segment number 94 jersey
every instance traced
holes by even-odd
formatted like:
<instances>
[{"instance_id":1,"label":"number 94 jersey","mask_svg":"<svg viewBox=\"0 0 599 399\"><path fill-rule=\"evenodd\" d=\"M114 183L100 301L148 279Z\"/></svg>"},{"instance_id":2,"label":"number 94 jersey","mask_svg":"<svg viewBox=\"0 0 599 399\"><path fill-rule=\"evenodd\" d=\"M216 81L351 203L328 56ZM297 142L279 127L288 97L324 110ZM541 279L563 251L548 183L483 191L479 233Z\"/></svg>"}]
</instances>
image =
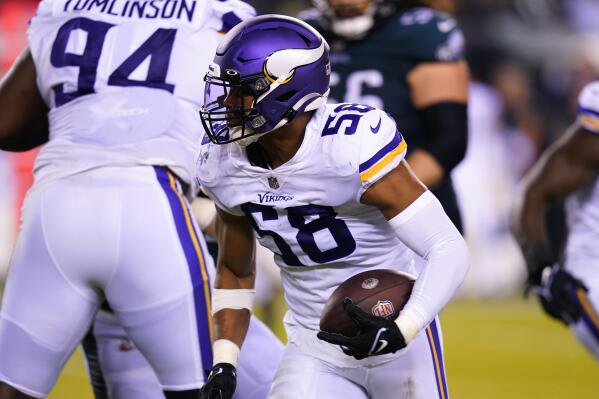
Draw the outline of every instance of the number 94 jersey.
<instances>
[{"instance_id":1,"label":"number 94 jersey","mask_svg":"<svg viewBox=\"0 0 599 399\"><path fill-rule=\"evenodd\" d=\"M296 322L308 329L317 330L322 307L334 289L350 276L370 268L387 268L413 273L412 252L400 242L379 209L359 203L365 190L398 165L405 155L406 145L392 118L382 111L365 105L347 104L323 105L316 111L307 126L301 147L291 160L273 170L251 165L244 148L236 144L216 145L204 140L198 160L198 181L218 206L227 212L240 216L245 215L253 226L261 243L275 253L275 260L282 270L282 278L290 311Z\"/></svg>"},{"instance_id":2,"label":"number 94 jersey","mask_svg":"<svg viewBox=\"0 0 599 399\"><path fill-rule=\"evenodd\" d=\"M197 112L203 101L203 77L214 55L220 37L219 32L225 32L244 18L254 14L253 8L238 0L191 0L169 1L147 0L43 0L31 21L28 33L30 50L36 66L38 85L41 95L49 107L50 141L42 150L36 162L36 180L52 179L101 166L156 165L168 166L186 181L191 180L202 129Z\"/></svg>"}]
</instances>

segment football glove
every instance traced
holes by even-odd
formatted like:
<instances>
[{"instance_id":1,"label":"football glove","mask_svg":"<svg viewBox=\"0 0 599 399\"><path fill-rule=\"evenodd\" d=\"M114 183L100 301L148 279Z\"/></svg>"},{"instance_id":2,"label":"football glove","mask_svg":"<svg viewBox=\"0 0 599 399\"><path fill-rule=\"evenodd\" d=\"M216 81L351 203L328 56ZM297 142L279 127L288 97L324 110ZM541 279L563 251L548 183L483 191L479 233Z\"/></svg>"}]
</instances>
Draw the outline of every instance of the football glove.
<instances>
[{"instance_id":1,"label":"football glove","mask_svg":"<svg viewBox=\"0 0 599 399\"><path fill-rule=\"evenodd\" d=\"M359 360L370 356L387 354L396 352L406 346L405 340L396 323L392 320L369 314L361 309L349 298L345 298L343 303L344 309L350 317L359 327L359 334L353 337L349 337L341 334L331 333L320 331L317 335L318 338L331 344L340 345L344 353Z\"/></svg>"},{"instance_id":2,"label":"football glove","mask_svg":"<svg viewBox=\"0 0 599 399\"><path fill-rule=\"evenodd\" d=\"M201 390L200 399L230 399L232 398L236 388L236 369L232 364L226 363L219 363L213 366L206 382Z\"/></svg>"},{"instance_id":3,"label":"football glove","mask_svg":"<svg viewBox=\"0 0 599 399\"><path fill-rule=\"evenodd\" d=\"M552 267L548 267L544 269L541 285L535 287L535 291L545 312L552 317L566 324L566 325L577 322L581 316L581 305L576 293L581 289L587 292L587 287L580 281L556 264Z\"/></svg>"}]
</instances>

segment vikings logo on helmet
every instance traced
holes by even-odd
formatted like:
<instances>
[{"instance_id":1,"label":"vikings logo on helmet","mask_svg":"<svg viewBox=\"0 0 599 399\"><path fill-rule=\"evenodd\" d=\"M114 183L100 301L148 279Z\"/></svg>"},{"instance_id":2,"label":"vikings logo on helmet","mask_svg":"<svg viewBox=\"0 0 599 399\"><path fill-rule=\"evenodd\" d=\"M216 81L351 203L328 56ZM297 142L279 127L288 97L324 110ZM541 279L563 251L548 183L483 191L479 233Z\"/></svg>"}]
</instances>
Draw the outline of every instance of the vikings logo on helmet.
<instances>
[{"instance_id":1,"label":"vikings logo on helmet","mask_svg":"<svg viewBox=\"0 0 599 399\"><path fill-rule=\"evenodd\" d=\"M387 300L380 300L372 307L371 311L373 315L381 317L387 318L391 316L395 313L395 310L392 302Z\"/></svg>"}]
</instances>

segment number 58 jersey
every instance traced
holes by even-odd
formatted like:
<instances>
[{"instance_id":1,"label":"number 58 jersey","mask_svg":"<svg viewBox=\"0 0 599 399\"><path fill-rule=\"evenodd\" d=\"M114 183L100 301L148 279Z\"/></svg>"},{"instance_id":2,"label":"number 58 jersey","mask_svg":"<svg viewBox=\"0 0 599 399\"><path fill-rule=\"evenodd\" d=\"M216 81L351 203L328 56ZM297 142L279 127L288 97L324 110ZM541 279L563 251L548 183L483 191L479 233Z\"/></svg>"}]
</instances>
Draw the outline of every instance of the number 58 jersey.
<instances>
[{"instance_id":1,"label":"number 58 jersey","mask_svg":"<svg viewBox=\"0 0 599 399\"><path fill-rule=\"evenodd\" d=\"M30 50L36 66L39 91L49 108L50 140L38 156L35 168L36 182L47 181L102 166L159 165L168 166L184 180L190 181L202 131L197 112L203 101L203 77L215 53L220 35L244 18L255 14L253 8L239 0L188 0L170 1L148 0L42 0L28 30Z\"/></svg>"},{"instance_id":2,"label":"number 58 jersey","mask_svg":"<svg viewBox=\"0 0 599 399\"><path fill-rule=\"evenodd\" d=\"M365 190L398 165L405 155L406 145L392 118L382 111L364 105L348 104L322 105L315 113L307 126L303 141L297 153L286 163L272 170L252 165L248 160L246 149L236 144L215 145L204 140L197 164L199 183L222 210L240 216L245 215L257 233L260 243L274 252L276 262L280 268L287 301L293 320L309 330L318 330L320 314L325 302L336 287L349 277L362 271L374 268L395 269L415 274L412 251L400 242L385 218L377 208L360 203L360 199Z\"/></svg>"}]
</instances>

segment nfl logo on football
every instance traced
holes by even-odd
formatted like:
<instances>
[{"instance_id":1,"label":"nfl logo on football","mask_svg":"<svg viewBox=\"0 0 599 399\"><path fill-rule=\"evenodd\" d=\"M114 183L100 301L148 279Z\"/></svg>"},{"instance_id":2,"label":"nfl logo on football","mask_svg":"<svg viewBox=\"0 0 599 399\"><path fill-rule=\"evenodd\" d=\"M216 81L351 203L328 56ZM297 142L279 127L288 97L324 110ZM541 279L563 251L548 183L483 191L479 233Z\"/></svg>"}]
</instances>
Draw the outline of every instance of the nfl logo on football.
<instances>
[{"instance_id":1,"label":"nfl logo on football","mask_svg":"<svg viewBox=\"0 0 599 399\"><path fill-rule=\"evenodd\" d=\"M376 316L387 318L393 315L394 313L394 307L391 301L383 300L385 301L378 301L376 305L373 306L372 310L372 314Z\"/></svg>"}]
</instances>

